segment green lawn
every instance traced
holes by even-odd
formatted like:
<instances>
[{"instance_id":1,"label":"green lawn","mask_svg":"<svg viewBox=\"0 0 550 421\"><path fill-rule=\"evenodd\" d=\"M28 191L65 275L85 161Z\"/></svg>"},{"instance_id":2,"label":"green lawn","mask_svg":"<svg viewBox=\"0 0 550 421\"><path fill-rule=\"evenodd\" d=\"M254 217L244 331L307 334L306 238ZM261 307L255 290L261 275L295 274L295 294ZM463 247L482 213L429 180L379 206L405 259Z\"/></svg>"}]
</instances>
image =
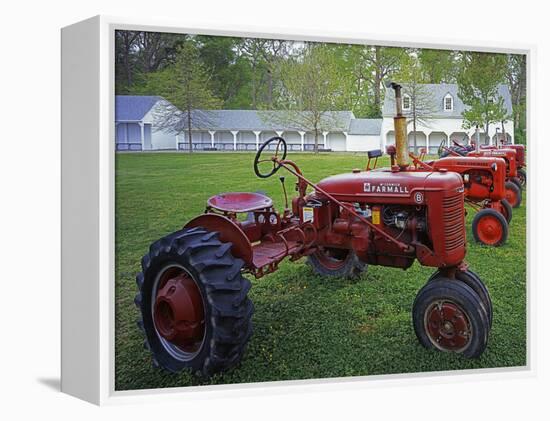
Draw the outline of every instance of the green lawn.
<instances>
[{"instance_id":1,"label":"green lawn","mask_svg":"<svg viewBox=\"0 0 550 421\"><path fill-rule=\"evenodd\" d=\"M253 287L249 295L256 309L253 319L255 330L240 367L204 382L193 377L186 372L174 375L152 367L149 353L143 347L143 339L136 325L139 314L132 301L136 293L135 275L140 271L140 259L154 240L180 228L191 218L203 212L207 197L223 191L266 191L280 207L283 202L278 178L257 179L252 170L253 154L217 153L206 154L149 153L145 154L116 154L116 389L121 390L195 385L303 379L475 368L522 366L526 364L526 213L525 204L514 212L508 243L498 249L474 245L470 229L473 212L468 215L468 264L487 284L494 304L494 322L487 351L478 360L469 360L457 355L428 351L419 344L413 331L410 311L415 295L434 270L415 264L407 271L371 265L359 281L323 278L316 275L302 262L282 264L279 271L258 280L252 279ZM290 154L306 175L315 182L326 176L364 167L366 160L364 154ZM292 193L294 180L287 176L287 188ZM387 159L379 162L387 166Z\"/></svg>"}]
</instances>

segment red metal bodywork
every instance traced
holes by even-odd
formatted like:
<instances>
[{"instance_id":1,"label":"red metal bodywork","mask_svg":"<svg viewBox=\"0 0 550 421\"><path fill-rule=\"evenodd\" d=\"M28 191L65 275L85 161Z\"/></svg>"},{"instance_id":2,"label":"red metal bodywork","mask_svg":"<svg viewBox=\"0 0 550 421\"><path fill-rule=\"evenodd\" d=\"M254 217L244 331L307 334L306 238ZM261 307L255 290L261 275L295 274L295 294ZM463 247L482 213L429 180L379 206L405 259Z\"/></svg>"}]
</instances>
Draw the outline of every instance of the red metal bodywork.
<instances>
[{"instance_id":1,"label":"red metal bodywork","mask_svg":"<svg viewBox=\"0 0 550 421\"><path fill-rule=\"evenodd\" d=\"M506 174L508 178L517 177L516 151L512 149L506 148L507 149L501 148L503 149L482 149L478 152L474 150L468 153L467 156L472 157L497 157L502 158L505 160L507 168Z\"/></svg>"},{"instance_id":2,"label":"red metal bodywork","mask_svg":"<svg viewBox=\"0 0 550 421\"><path fill-rule=\"evenodd\" d=\"M504 149L513 149L516 153L516 164L518 169L524 168L526 167L525 152L525 146L520 144L515 145L504 145ZM493 150L502 149L502 147L491 145L483 145L479 147L484 150Z\"/></svg>"},{"instance_id":3,"label":"red metal bodywork","mask_svg":"<svg viewBox=\"0 0 550 421\"><path fill-rule=\"evenodd\" d=\"M473 159L468 157L446 157L430 162L426 162L435 170L439 170L443 169L460 174L464 181L465 197L469 200L476 202L487 200L494 202L498 202L505 198L506 162L501 158L497 158L481 157Z\"/></svg>"}]
</instances>

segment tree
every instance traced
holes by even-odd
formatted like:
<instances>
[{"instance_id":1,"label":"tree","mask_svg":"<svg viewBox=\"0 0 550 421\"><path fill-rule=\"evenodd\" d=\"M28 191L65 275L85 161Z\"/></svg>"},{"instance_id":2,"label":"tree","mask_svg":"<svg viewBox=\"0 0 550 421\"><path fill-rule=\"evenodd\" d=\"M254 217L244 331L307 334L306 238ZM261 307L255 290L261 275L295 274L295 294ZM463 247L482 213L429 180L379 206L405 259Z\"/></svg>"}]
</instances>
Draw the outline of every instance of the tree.
<instances>
[{"instance_id":1,"label":"tree","mask_svg":"<svg viewBox=\"0 0 550 421\"><path fill-rule=\"evenodd\" d=\"M115 32L115 66L116 88L117 93L129 93L136 89L143 84L147 74L161 70L174 62L176 49L189 36L181 34L177 34L137 31L126 31L120 30Z\"/></svg>"},{"instance_id":2,"label":"tree","mask_svg":"<svg viewBox=\"0 0 550 421\"><path fill-rule=\"evenodd\" d=\"M291 57L290 50L295 43L290 41L254 38L245 38L240 46L243 55L247 57L251 66L251 93L252 109L267 107L272 108L274 100L275 85L280 62Z\"/></svg>"},{"instance_id":3,"label":"tree","mask_svg":"<svg viewBox=\"0 0 550 421\"><path fill-rule=\"evenodd\" d=\"M503 99L498 92L499 85L504 81L506 69L506 56L502 54L493 54L477 52L468 52L463 54L461 70L457 80L458 84L458 95L467 107L463 114L463 125L466 129L477 126L483 127L487 139L490 124L501 122L509 118Z\"/></svg>"},{"instance_id":4,"label":"tree","mask_svg":"<svg viewBox=\"0 0 550 421\"><path fill-rule=\"evenodd\" d=\"M424 82L424 74L416 51L412 50L402 58L399 72L396 75L397 80L403 83L403 96L409 98L410 102L408 109L404 109L404 113L408 119L408 124L412 124L413 130L413 139L415 151L418 145L417 142L417 125L421 124L427 127L430 127L430 121L436 112L435 100L430 90Z\"/></svg>"},{"instance_id":5,"label":"tree","mask_svg":"<svg viewBox=\"0 0 550 421\"><path fill-rule=\"evenodd\" d=\"M439 84L442 83L454 83L456 79L458 66L457 65L457 54L455 51L447 50L423 49L419 49L417 53L419 63L421 71L422 79L425 83Z\"/></svg>"},{"instance_id":6,"label":"tree","mask_svg":"<svg viewBox=\"0 0 550 421\"><path fill-rule=\"evenodd\" d=\"M136 65L134 51L139 33L135 31L119 31L115 31L115 72L116 84L115 88L117 93L124 93L133 85L135 67Z\"/></svg>"},{"instance_id":7,"label":"tree","mask_svg":"<svg viewBox=\"0 0 550 421\"><path fill-rule=\"evenodd\" d=\"M180 133L187 131L189 148L189 152L192 152L192 128L203 128L210 124L213 118L211 110L219 108L222 102L213 94L210 88L210 74L200 59L198 48L192 40L188 40L178 48L174 64L161 71L150 74L148 78L142 93L146 94L161 95L173 105L167 104L154 115L157 128Z\"/></svg>"},{"instance_id":8,"label":"tree","mask_svg":"<svg viewBox=\"0 0 550 421\"><path fill-rule=\"evenodd\" d=\"M384 78L385 79L398 71L401 61L406 53L405 49L394 47L372 46L365 46L363 53L362 59L365 64L366 70L370 71L372 76L369 80L371 81L374 98L373 106L369 116L372 117L381 117L381 110L383 87Z\"/></svg>"},{"instance_id":9,"label":"tree","mask_svg":"<svg viewBox=\"0 0 550 421\"><path fill-rule=\"evenodd\" d=\"M513 117L515 133L515 139L521 143L525 143L526 113L526 55L509 54L508 59L507 72L506 77L511 94L513 110Z\"/></svg>"},{"instance_id":10,"label":"tree","mask_svg":"<svg viewBox=\"0 0 550 421\"><path fill-rule=\"evenodd\" d=\"M282 87L281 97L279 102L280 108L284 112L274 113L266 113L267 119L274 123L284 124L294 129L313 132L314 136L314 151L318 153L319 135L322 131L328 130L338 123L338 117L334 110L339 95L338 84L339 74L329 47L321 44L307 44L302 57L284 62L280 71Z\"/></svg>"}]
</instances>

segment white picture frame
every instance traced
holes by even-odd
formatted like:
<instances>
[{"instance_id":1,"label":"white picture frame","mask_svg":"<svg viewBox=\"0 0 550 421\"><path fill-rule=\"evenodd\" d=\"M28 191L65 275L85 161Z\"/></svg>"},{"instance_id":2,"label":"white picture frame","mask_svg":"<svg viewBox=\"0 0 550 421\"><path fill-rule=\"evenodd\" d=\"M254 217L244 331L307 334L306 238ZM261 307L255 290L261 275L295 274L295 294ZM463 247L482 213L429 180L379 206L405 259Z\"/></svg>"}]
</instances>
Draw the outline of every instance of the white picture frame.
<instances>
[{"instance_id":1,"label":"white picture frame","mask_svg":"<svg viewBox=\"0 0 550 421\"><path fill-rule=\"evenodd\" d=\"M441 382L458 381L466 376L470 379L524 377L534 375L535 362L531 345L531 323L533 286L529 279L527 285L528 319L526 367L375 376L320 380L285 381L281 382L131 391L114 391L114 383L114 162L114 30L126 29L199 34L244 36L401 46L463 49L480 51L527 54L528 139L531 138L530 108L533 103L532 87L535 47L531 45L501 45L485 42L461 44L455 41L427 39L416 37L410 39L382 37L370 34L304 30L298 29L281 33L276 29L225 25L221 28L181 21L135 19L97 16L62 29L62 370L61 387L64 392L98 405L164 399L180 399L195 396L229 396L263 394L266 390L281 393L353 388L359 384L365 387L377 387L381 384ZM533 243L528 226L528 247ZM534 153L534 144L530 144L529 157Z\"/></svg>"}]
</instances>

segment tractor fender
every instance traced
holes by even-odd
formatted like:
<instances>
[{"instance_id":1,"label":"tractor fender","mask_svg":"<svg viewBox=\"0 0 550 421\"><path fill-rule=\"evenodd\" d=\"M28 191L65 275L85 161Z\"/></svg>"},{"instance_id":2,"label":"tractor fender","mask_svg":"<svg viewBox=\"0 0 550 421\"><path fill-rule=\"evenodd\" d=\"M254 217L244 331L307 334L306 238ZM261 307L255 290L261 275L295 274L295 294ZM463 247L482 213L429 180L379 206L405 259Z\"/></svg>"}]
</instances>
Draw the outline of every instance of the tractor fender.
<instances>
[{"instance_id":1,"label":"tractor fender","mask_svg":"<svg viewBox=\"0 0 550 421\"><path fill-rule=\"evenodd\" d=\"M251 267L253 264L253 255L252 244L241 228L232 220L222 215L211 213L205 213L189 221L183 228L188 228L201 227L211 232L218 232L220 240L223 242L232 244L231 251L234 257L240 258L244 261L246 266Z\"/></svg>"}]
</instances>

